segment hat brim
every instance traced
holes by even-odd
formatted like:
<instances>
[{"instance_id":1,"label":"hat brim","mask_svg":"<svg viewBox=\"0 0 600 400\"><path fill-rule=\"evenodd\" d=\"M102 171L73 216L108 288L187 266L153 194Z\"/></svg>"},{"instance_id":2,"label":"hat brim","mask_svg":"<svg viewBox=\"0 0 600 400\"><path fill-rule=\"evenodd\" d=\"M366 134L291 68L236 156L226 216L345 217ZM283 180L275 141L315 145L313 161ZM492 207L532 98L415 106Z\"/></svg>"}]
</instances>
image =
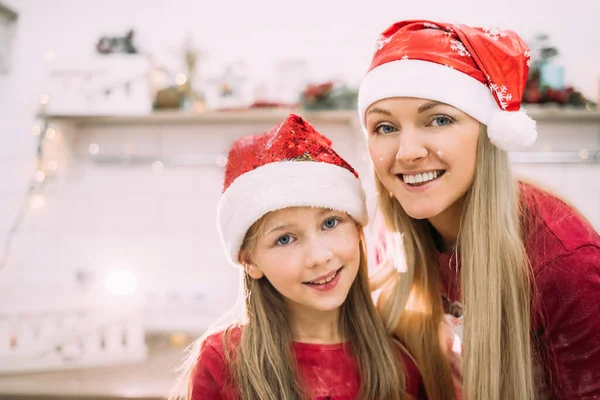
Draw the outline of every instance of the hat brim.
<instances>
[{"instance_id":1,"label":"hat brim","mask_svg":"<svg viewBox=\"0 0 600 400\"><path fill-rule=\"evenodd\" d=\"M467 74L444 65L422 60L397 60L380 65L368 72L361 84L358 97L358 109L361 126L365 129L366 111L371 105L382 99L397 97L410 97L428 99L451 105L487 125L494 113L501 112L489 88L483 83Z\"/></svg>"},{"instance_id":2,"label":"hat brim","mask_svg":"<svg viewBox=\"0 0 600 400\"><path fill-rule=\"evenodd\" d=\"M217 222L221 240L230 263L238 265L239 252L247 231L256 221L269 212L291 207L299 207L304 206L330 208L348 213L353 219L363 225L368 224L368 214L366 206L366 195L359 179L351 172L345 168L324 162L304 161L283 161L264 165L240 176L229 186L220 199L217 212Z\"/></svg>"}]
</instances>

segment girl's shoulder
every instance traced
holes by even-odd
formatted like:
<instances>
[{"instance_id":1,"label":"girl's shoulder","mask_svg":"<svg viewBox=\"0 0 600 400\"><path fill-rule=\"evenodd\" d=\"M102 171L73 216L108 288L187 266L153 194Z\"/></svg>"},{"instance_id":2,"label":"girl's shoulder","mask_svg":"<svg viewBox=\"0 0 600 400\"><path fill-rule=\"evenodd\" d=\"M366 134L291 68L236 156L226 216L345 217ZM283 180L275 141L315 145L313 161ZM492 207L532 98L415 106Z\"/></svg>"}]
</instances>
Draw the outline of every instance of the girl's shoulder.
<instances>
[{"instance_id":1,"label":"girl's shoulder","mask_svg":"<svg viewBox=\"0 0 600 400\"><path fill-rule=\"evenodd\" d=\"M225 357L225 352L234 349L240 344L242 329L239 325L232 325L226 328L207 335L200 342L199 360L203 354L213 354L223 358Z\"/></svg>"},{"instance_id":2,"label":"girl's shoulder","mask_svg":"<svg viewBox=\"0 0 600 400\"><path fill-rule=\"evenodd\" d=\"M195 363L191 370L189 393L189 398L192 400L232 399L237 398L235 394L235 385L232 384L231 370L229 365L227 352L237 347L241 334L241 327L233 326L226 329L206 335L197 342L196 353L193 359Z\"/></svg>"}]
</instances>

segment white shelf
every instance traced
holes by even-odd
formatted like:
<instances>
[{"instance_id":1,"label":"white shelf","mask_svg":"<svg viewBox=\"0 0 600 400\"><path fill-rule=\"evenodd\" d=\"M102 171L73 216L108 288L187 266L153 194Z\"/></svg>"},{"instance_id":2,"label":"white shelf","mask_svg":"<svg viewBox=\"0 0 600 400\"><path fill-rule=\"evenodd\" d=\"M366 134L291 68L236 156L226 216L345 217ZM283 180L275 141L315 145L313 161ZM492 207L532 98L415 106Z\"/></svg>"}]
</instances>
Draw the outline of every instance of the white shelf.
<instances>
[{"instance_id":1,"label":"white shelf","mask_svg":"<svg viewBox=\"0 0 600 400\"><path fill-rule=\"evenodd\" d=\"M311 122L321 122L350 124L358 117L355 111L312 111L284 109L257 110L233 111L185 112L179 111L158 111L143 115L46 115L42 114L37 117L53 123L65 123L81 125L115 125L126 124L130 125L163 124L220 124L243 123L275 123L280 122L291 113L297 114Z\"/></svg>"},{"instance_id":2,"label":"white shelf","mask_svg":"<svg viewBox=\"0 0 600 400\"><path fill-rule=\"evenodd\" d=\"M276 123L283 120L290 113L296 113L304 117L311 122L346 123L350 124L357 120L357 114L354 110L342 111L312 111L281 109L256 110L242 111L213 111L198 113L194 112L166 111L154 112L144 115L39 115L39 117L54 123L66 123L84 125L136 124L140 125L151 124L219 124L242 123ZM529 115L537 121L563 121L567 122L582 121L600 121L600 110L589 111L585 109L566 109L535 107L531 106L526 109Z\"/></svg>"},{"instance_id":3,"label":"white shelf","mask_svg":"<svg viewBox=\"0 0 600 400\"><path fill-rule=\"evenodd\" d=\"M600 122L600 109L589 110L585 108L561 108L550 106L548 107L531 105L524 108L528 115L537 121L562 121L569 122L582 121L580 122L589 121L596 121Z\"/></svg>"}]
</instances>

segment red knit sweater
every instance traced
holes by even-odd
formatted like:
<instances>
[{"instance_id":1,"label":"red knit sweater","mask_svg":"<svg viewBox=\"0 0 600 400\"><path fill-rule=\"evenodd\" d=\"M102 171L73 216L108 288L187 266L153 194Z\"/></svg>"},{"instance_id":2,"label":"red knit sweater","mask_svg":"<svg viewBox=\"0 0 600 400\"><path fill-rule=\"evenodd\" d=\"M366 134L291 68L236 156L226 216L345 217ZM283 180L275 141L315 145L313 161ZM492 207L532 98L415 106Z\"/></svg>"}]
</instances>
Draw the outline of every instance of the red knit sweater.
<instances>
[{"instance_id":1,"label":"red knit sweater","mask_svg":"<svg viewBox=\"0 0 600 400\"><path fill-rule=\"evenodd\" d=\"M569 400L600 399L600 235L574 209L556 197L528 184L521 184L521 198L531 220L525 223L525 243L532 269L533 284L532 321L532 340L539 349L535 367L537 399ZM450 302L460 302L460 261L450 253L443 253L439 255L440 268L445 294Z\"/></svg>"},{"instance_id":2,"label":"red knit sweater","mask_svg":"<svg viewBox=\"0 0 600 400\"><path fill-rule=\"evenodd\" d=\"M334 344L326 345L293 342L293 349L300 371L301 376L310 394L310 400L356 400L360 384L360 375L356 361L345 349L343 344ZM226 362L222 344L223 331L208 337L203 343L191 383L191 400L233 400L238 399L237 392L233 385L228 366ZM419 396L419 391L421 387L421 378L417 368L410 358L402 354L406 376L407 392L417 399L426 399L423 395ZM229 350L234 349L238 346L241 335L241 328L234 328L227 343Z\"/></svg>"}]
</instances>

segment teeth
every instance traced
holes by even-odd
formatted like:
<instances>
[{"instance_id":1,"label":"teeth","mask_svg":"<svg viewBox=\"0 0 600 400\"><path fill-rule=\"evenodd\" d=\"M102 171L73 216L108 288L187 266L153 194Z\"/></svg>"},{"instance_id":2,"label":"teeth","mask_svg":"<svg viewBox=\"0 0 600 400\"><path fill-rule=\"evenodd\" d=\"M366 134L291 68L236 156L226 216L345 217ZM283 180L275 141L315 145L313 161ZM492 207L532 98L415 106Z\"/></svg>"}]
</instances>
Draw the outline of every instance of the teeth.
<instances>
[{"instance_id":1,"label":"teeth","mask_svg":"<svg viewBox=\"0 0 600 400\"><path fill-rule=\"evenodd\" d=\"M427 172L419 174L411 175L404 174L403 177L404 182L409 184L422 183L430 181L437 178L441 173L441 171L430 171L432 172Z\"/></svg>"},{"instance_id":2,"label":"teeth","mask_svg":"<svg viewBox=\"0 0 600 400\"><path fill-rule=\"evenodd\" d=\"M313 284L317 284L319 285L327 283L334 279L337 274L337 271L333 273L333 274L326 278L318 281L313 281L309 283Z\"/></svg>"}]
</instances>

